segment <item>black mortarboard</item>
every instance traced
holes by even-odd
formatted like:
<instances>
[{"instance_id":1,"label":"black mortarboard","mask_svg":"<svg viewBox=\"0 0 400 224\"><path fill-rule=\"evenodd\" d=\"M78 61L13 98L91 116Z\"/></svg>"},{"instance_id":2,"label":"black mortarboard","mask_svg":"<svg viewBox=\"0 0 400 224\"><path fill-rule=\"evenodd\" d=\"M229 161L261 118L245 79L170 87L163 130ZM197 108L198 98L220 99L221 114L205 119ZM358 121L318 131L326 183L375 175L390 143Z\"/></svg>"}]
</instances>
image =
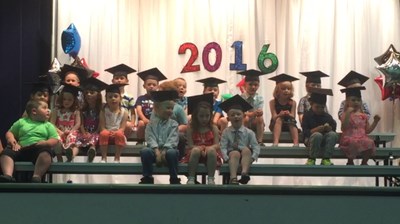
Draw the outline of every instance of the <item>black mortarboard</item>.
<instances>
[{"instance_id":1,"label":"black mortarboard","mask_svg":"<svg viewBox=\"0 0 400 224\"><path fill-rule=\"evenodd\" d=\"M219 79L214 77L210 77L208 78L197 80L195 81L198 82L203 83L204 87L218 87L218 84L224 83L227 81Z\"/></svg>"},{"instance_id":2,"label":"black mortarboard","mask_svg":"<svg viewBox=\"0 0 400 224\"><path fill-rule=\"evenodd\" d=\"M100 80L94 77L90 77L82 83L83 89L86 90L97 91L99 92L107 88L108 86L109 85Z\"/></svg>"},{"instance_id":3,"label":"black mortarboard","mask_svg":"<svg viewBox=\"0 0 400 224\"><path fill-rule=\"evenodd\" d=\"M306 79L306 83L321 83L321 78L324 77L328 77L330 76L326 74L319 70L316 71L302 72L299 73L307 77Z\"/></svg>"},{"instance_id":4,"label":"black mortarboard","mask_svg":"<svg viewBox=\"0 0 400 224\"><path fill-rule=\"evenodd\" d=\"M370 78L366 76L365 76L354 71L350 71L343 79L338 82L338 84L342 86L347 88L348 87L351 85L356 84L362 85L363 84Z\"/></svg>"},{"instance_id":5,"label":"black mortarboard","mask_svg":"<svg viewBox=\"0 0 400 224\"><path fill-rule=\"evenodd\" d=\"M136 72L136 70L124 64L121 64L114 66L104 70L114 75L115 76L126 76L131 73Z\"/></svg>"},{"instance_id":6,"label":"black mortarboard","mask_svg":"<svg viewBox=\"0 0 400 224\"><path fill-rule=\"evenodd\" d=\"M175 100L179 98L178 92L173 90L166 90L164 91L153 91L150 93L151 97L154 102L161 102L169 100Z\"/></svg>"},{"instance_id":7,"label":"black mortarboard","mask_svg":"<svg viewBox=\"0 0 400 224\"><path fill-rule=\"evenodd\" d=\"M341 92L346 94L346 98L351 96L355 96L361 98L362 98L361 95L361 91L359 90L363 90L367 89L363 86L359 86L361 87L355 87L343 89L340 90Z\"/></svg>"},{"instance_id":8,"label":"black mortarboard","mask_svg":"<svg viewBox=\"0 0 400 224\"><path fill-rule=\"evenodd\" d=\"M76 67L70 65L64 64L65 65L61 68L61 72L60 75L61 81L65 81L65 78L67 74L72 73L76 74L78 77L80 82L82 82L88 78L90 77L90 76L87 70L82 68Z\"/></svg>"},{"instance_id":9,"label":"black mortarboard","mask_svg":"<svg viewBox=\"0 0 400 224\"><path fill-rule=\"evenodd\" d=\"M259 76L267 74L260 71L252 69L248 70L242 71L237 73L245 76L245 82L255 81L259 81Z\"/></svg>"},{"instance_id":10,"label":"black mortarboard","mask_svg":"<svg viewBox=\"0 0 400 224\"><path fill-rule=\"evenodd\" d=\"M147 69L149 70L142 71L136 74L144 81L146 81L148 79L153 79L159 81L165 80L167 79L161 71L157 68L153 68L151 69Z\"/></svg>"},{"instance_id":11,"label":"black mortarboard","mask_svg":"<svg viewBox=\"0 0 400 224\"><path fill-rule=\"evenodd\" d=\"M276 76L269 78L271 80L276 81L274 82L279 83L287 81L291 82L294 81L298 80L299 79L292 76L282 73L283 74L280 74Z\"/></svg>"},{"instance_id":12,"label":"black mortarboard","mask_svg":"<svg viewBox=\"0 0 400 224\"><path fill-rule=\"evenodd\" d=\"M117 93L121 94L120 86L121 87L122 87L128 84L111 84L107 86L106 89L106 93Z\"/></svg>"},{"instance_id":13,"label":"black mortarboard","mask_svg":"<svg viewBox=\"0 0 400 224\"><path fill-rule=\"evenodd\" d=\"M26 84L32 85L31 93L33 94L37 92L46 92L51 93L50 88L50 86L48 82L39 80L40 81L35 82L27 83Z\"/></svg>"},{"instance_id":14,"label":"black mortarboard","mask_svg":"<svg viewBox=\"0 0 400 224\"><path fill-rule=\"evenodd\" d=\"M236 94L236 95L221 103L219 105L220 108L227 113L228 113L230 109L238 109L244 112L245 112L254 108L246 101L240 95Z\"/></svg>"},{"instance_id":15,"label":"black mortarboard","mask_svg":"<svg viewBox=\"0 0 400 224\"><path fill-rule=\"evenodd\" d=\"M318 104L325 105L327 100L327 95L333 96L333 93L331 89L315 88L310 88L310 92L311 94L309 100L313 102Z\"/></svg>"},{"instance_id":16,"label":"black mortarboard","mask_svg":"<svg viewBox=\"0 0 400 224\"><path fill-rule=\"evenodd\" d=\"M78 96L79 92L80 90L81 92L81 88L68 84L64 83L61 84L65 87L63 87L62 92L68 92L75 96L76 97Z\"/></svg>"},{"instance_id":17,"label":"black mortarboard","mask_svg":"<svg viewBox=\"0 0 400 224\"><path fill-rule=\"evenodd\" d=\"M212 109L213 105L213 93L207 93L209 94L204 94L187 97L188 105L188 114L192 114L195 109L199 104L201 102L205 102L209 104Z\"/></svg>"}]
</instances>

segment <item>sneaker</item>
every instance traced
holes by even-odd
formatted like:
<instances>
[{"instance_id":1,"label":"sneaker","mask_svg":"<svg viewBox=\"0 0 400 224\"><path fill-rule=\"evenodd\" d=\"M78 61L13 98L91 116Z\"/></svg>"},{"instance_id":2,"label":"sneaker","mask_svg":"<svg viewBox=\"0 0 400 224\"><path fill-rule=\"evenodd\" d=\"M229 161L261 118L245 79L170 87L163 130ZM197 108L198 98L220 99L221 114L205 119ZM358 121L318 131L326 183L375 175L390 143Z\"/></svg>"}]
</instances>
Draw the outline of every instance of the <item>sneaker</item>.
<instances>
[{"instance_id":1,"label":"sneaker","mask_svg":"<svg viewBox=\"0 0 400 224\"><path fill-rule=\"evenodd\" d=\"M246 174L242 174L241 177L241 179L237 181L240 183L243 184L247 184L250 180L250 176Z\"/></svg>"},{"instance_id":2,"label":"sneaker","mask_svg":"<svg viewBox=\"0 0 400 224\"><path fill-rule=\"evenodd\" d=\"M149 177L147 176L140 179L142 180L138 183L141 184L154 184L154 179L153 177Z\"/></svg>"},{"instance_id":3,"label":"sneaker","mask_svg":"<svg viewBox=\"0 0 400 224\"><path fill-rule=\"evenodd\" d=\"M292 148L293 147L299 147L299 144L293 144Z\"/></svg>"},{"instance_id":4,"label":"sneaker","mask_svg":"<svg viewBox=\"0 0 400 224\"><path fill-rule=\"evenodd\" d=\"M107 161L103 159L98 163L107 163Z\"/></svg>"},{"instance_id":5,"label":"sneaker","mask_svg":"<svg viewBox=\"0 0 400 224\"><path fill-rule=\"evenodd\" d=\"M229 180L229 184L232 185L239 185L239 183L237 179L238 178L232 178Z\"/></svg>"},{"instance_id":6,"label":"sneaker","mask_svg":"<svg viewBox=\"0 0 400 224\"><path fill-rule=\"evenodd\" d=\"M315 165L315 159L308 159L305 165Z\"/></svg>"},{"instance_id":7,"label":"sneaker","mask_svg":"<svg viewBox=\"0 0 400 224\"><path fill-rule=\"evenodd\" d=\"M208 177L207 181L208 185L215 185L215 177Z\"/></svg>"},{"instance_id":8,"label":"sneaker","mask_svg":"<svg viewBox=\"0 0 400 224\"><path fill-rule=\"evenodd\" d=\"M334 164L329 160L331 159L322 159L321 161L321 165L329 166Z\"/></svg>"},{"instance_id":9,"label":"sneaker","mask_svg":"<svg viewBox=\"0 0 400 224\"><path fill-rule=\"evenodd\" d=\"M94 159L96 154L96 149L92 147L91 146L88 150L87 154L88 158L88 162L90 163L93 162Z\"/></svg>"},{"instance_id":10,"label":"sneaker","mask_svg":"<svg viewBox=\"0 0 400 224\"><path fill-rule=\"evenodd\" d=\"M188 177L187 183L185 184L190 185L194 185L195 184L195 180L194 177Z\"/></svg>"},{"instance_id":11,"label":"sneaker","mask_svg":"<svg viewBox=\"0 0 400 224\"><path fill-rule=\"evenodd\" d=\"M12 176L6 175L0 175L0 183L9 183L16 182L15 180Z\"/></svg>"},{"instance_id":12,"label":"sneaker","mask_svg":"<svg viewBox=\"0 0 400 224\"><path fill-rule=\"evenodd\" d=\"M180 181L182 180L179 178L170 178L170 184L175 184L179 185L182 183Z\"/></svg>"},{"instance_id":13,"label":"sneaker","mask_svg":"<svg viewBox=\"0 0 400 224\"><path fill-rule=\"evenodd\" d=\"M73 153L71 148L67 148L65 152L65 154L67 158L67 162L72 162L73 158Z\"/></svg>"},{"instance_id":14,"label":"sneaker","mask_svg":"<svg viewBox=\"0 0 400 224\"><path fill-rule=\"evenodd\" d=\"M37 176L33 176L31 180L32 183L42 183L42 182L41 178Z\"/></svg>"}]
</instances>

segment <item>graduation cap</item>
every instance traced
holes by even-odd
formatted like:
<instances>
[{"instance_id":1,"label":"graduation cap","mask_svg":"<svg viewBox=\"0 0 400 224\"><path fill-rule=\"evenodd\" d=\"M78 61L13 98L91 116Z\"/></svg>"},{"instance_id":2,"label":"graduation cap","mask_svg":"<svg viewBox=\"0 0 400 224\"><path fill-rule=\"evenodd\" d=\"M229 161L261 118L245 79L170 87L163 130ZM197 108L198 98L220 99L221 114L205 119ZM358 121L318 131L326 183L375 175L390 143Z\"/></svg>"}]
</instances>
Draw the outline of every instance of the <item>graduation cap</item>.
<instances>
[{"instance_id":1,"label":"graduation cap","mask_svg":"<svg viewBox=\"0 0 400 224\"><path fill-rule=\"evenodd\" d=\"M261 76L267 74L260 71L252 69L248 70L242 71L237 73L245 76L245 82L255 81L259 81L259 76Z\"/></svg>"},{"instance_id":2,"label":"graduation cap","mask_svg":"<svg viewBox=\"0 0 400 224\"><path fill-rule=\"evenodd\" d=\"M100 80L94 77L90 77L82 83L83 89L86 90L96 91L99 92L107 88L108 86L109 85Z\"/></svg>"},{"instance_id":3,"label":"graduation cap","mask_svg":"<svg viewBox=\"0 0 400 224\"><path fill-rule=\"evenodd\" d=\"M159 81L165 80L167 79L161 71L157 68L153 68L137 73L137 75L144 81L146 81L148 79L153 79Z\"/></svg>"},{"instance_id":4,"label":"graduation cap","mask_svg":"<svg viewBox=\"0 0 400 224\"><path fill-rule=\"evenodd\" d=\"M239 95L237 93L236 95L221 103L219 105L220 108L227 113L228 113L230 109L238 109L244 112L245 112L254 108L253 107Z\"/></svg>"},{"instance_id":5,"label":"graduation cap","mask_svg":"<svg viewBox=\"0 0 400 224\"><path fill-rule=\"evenodd\" d=\"M291 82L294 81L299 80L299 79L292 76L288 75L284 73L280 74L276 76L270 78L268 79L272 80L276 82L276 84L287 81Z\"/></svg>"},{"instance_id":6,"label":"graduation cap","mask_svg":"<svg viewBox=\"0 0 400 224\"><path fill-rule=\"evenodd\" d=\"M366 82L369 78L370 77L365 76L354 71L350 71L343 79L338 82L338 84L342 86L347 88L352 85L357 84L354 86L360 86Z\"/></svg>"},{"instance_id":7,"label":"graduation cap","mask_svg":"<svg viewBox=\"0 0 400 224\"><path fill-rule=\"evenodd\" d=\"M40 80L35 82L31 82L25 83L32 86L31 93L33 94L37 92L46 92L51 93L51 88L48 82L47 82L43 80Z\"/></svg>"},{"instance_id":8,"label":"graduation cap","mask_svg":"<svg viewBox=\"0 0 400 224\"><path fill-rule=\"evenodd\" d=\"M86 69L72 66L70 65L65 64L61 69L60 77L62 81L65 81L65 78L67 74L71 73L76 74L79 79L80 82L82 82L88 78L90 77L90 76Z\"/></svg>"},{"instance_id":9,"label":"graduation cap","mask_svg":"<svg viewBox=\"0 0 400 224\"><path fill-rule=\"evenodd\" d=\"M321 83L321 78L324 77L328 77L330 76L326 74L319 70L316 71L302 72L299 73L307 77L306 79L306 83Z\"/></svg>"},{"instance_id":10,"label":"graduation cap","mask_svg":"<svg viewBox=\"0 0 400 224\"><path fill-rule=\"evenodd\" d=\"M342 89L340 90L341 92L346 94L346 97L355 96L361 98L361 90L365 90L366 88L363 86L358 86L360 87L355 87Z\"/></svg>"},{"instance_id":11,"label":"graduation cap","mask_svg":"<svg viewBox=\"0 0 400 224\"><path fill-rule=\"evenodd\" d=\"M80 90L81 92L81 88L68 84L64 83L61 84L65 87L63 87L62 92L68 92L75 96L76 97L78 96L79 92Z\"/></svg>"},{"instance_id":12,"label":"graduation cap","mask_svg":"<svg viewBox=\"0 0 400 224\"><path fill-rule=\"evenodd\" d=\"M333 96L333 94L332 89L314 88L310 88L310 92L311 94L309 100L313 102L318 104L325 105L327 100L327 95Z\"/></svg>"},{"instance_id":13,"label":"graduation cap","mask_svg":"<svg viewBox=\"0 0 400 224\"><path fill-rule=\"evenodd\" d=\"M175 100L179 98L178 92L173 90L166 90L164 91L153 91L150 93L151 97L154 102L161 102L169 100Z\"/></svg>"},{"instance_id":14,"label":"graduation cap","mask_svg":"<svg viewBox=\"0 0 400 224\"><path fill-rule=\"evenodd\" d=\"M197 80L195 81L198 82L203 83L204 87L218 87L218 84L224 83L227 81L219 79L214 77L210 77L208 78Z\"/></svg>"},{"instance_id":15,"label":"graduation cap","mask_svg":"<svg viewBox=\"0 0 400 224\"><path fill-rule=\"evenodd\" d=\"M120 88L128 84L112 84L108 85L105 89L107 94L108 93L117 93L121 94L121 92Z\"/></svg>"},{"instance_id":16,"label":"graduation cap","mask_svg":"<svg viewBox=\"0 0 400 224\"><path fill-rule=\"evenodd\" d=\"M188 102L188 114L192 114L196 108L200 103L204 102L209 104L212 109L213 105L213 93L207 93L209 94L204 94L193 96L191 96L187 98Z\"/></svg>"},{"instance_id":17,"label":"graduation cap","mask_svg":"<svg viewBox=\"0 0 400 224\"><path fill-rule=\"evenodd\" d=\"M122 63L122 64L117 65L104 70L114 75L115 76L126 76L131 73L136 72L136 70Z\"/></svg>"}]
</instances>

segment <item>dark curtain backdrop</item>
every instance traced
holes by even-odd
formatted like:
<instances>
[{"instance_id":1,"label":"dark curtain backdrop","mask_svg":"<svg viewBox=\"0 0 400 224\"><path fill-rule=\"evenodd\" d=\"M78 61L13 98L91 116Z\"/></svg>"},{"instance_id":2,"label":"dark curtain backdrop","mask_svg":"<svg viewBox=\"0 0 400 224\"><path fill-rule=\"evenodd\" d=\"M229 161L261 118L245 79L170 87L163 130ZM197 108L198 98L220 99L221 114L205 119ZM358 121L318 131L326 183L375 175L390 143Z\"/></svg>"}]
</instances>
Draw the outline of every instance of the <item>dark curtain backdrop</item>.
<instances>
[{"instance_id":1,"label":"dark curtain backdrop","mask_svg":"<svg viewBox=\"0 0 400 224\"><path fill-rule=\"evenodd\" d=\"M24 106L28 99L31 86L27 84L36 80L39 75L46 72L51 62L51 44L52 22L52 0L2 0L0 3L0 95L1 102L0 107L0 135L3 145L5 145L5 133L9 128L21 115L24 110Z\"/></svg>"}]
</instances>

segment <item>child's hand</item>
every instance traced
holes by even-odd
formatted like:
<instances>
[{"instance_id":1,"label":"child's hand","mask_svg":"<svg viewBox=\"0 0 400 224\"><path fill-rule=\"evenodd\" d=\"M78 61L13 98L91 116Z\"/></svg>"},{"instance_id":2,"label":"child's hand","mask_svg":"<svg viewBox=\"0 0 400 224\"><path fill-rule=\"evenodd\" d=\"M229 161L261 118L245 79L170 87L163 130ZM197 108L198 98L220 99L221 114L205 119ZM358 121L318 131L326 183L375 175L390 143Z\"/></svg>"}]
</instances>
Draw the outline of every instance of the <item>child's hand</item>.
<instances>
[{"instance_id":1,"label":"child's hand","mask_svg":"<svg viewBox=\"0 0 400 224\"><path fill-rule=\"evenodd\" d=\"M158 150L157 149L155 153L156 155L156 163L157 167L161 167L163 162L162 163L162 159L161 152Z\"/></svg>"},{"instance_id":2,"label":"child's hand","mask_svg":"<svg viewBox=\"0 0 400 224\"><path fill-rule=\"evenodd\" d=\"M348 107L346 111L346 112L350 113L354 111L354 108L352 107Z\"/></svg>"},{"instance_id":3,"label":"child's hand","mask_svg":"<svg viewBox=\"0 0 400 224\"><path fill-rule=\"evenodd\" d=\"M63 134L66 136L67 136L71 133L70 132L69 130L65 130Z\"/></svg>"},{"instance_id":4,"label":"child's hand","mask_svg":"<svg viewBox=\"0 0 400 224\"><path fill-rule=\"evenodd\" d=\"M10 145L13 151L18 151L21 147L18 143L17 141L12 141L14 142L9 142Z\"/></svg>"},{"instance_id":5,"label":"child's hand","mask_svg":"<svg viewBox=\"0 0 400 224\"><path fill-rule=\"evenodd\" d=\"M332 127L327 123L325 124L324 125L324 132L328 132L332 131Z\"/></svg>"},{"instance_id":6,"label":"child's hand","mask_svg":"<svg viewBox=\"0 0 400 224\"><path fill-rule=\"evenodd\" d=\"M375 115L373 119L374 119L374 122L379 122L381 118L379 115Z\"/></svg>"},{"instance_id":7,"label":"child's hand","mask_svg":"<svg viewBox=\"0 0 400 224\"><path fill-rule=\"evenodd\" d=\"M114 131L110 131L110 137L114 137L115 136L115 132Z\"/></svg>"},{"instance_id":8,"label":"child's hand","mask_svg":"<svg viewBox=\"0 0 400 224\"><path fill-rule=\"evenodd\" d=\"M263 116L263 111L261 109L257 109L255 112L256 116L258 117Z\"/></svg>"}]
</instances>

